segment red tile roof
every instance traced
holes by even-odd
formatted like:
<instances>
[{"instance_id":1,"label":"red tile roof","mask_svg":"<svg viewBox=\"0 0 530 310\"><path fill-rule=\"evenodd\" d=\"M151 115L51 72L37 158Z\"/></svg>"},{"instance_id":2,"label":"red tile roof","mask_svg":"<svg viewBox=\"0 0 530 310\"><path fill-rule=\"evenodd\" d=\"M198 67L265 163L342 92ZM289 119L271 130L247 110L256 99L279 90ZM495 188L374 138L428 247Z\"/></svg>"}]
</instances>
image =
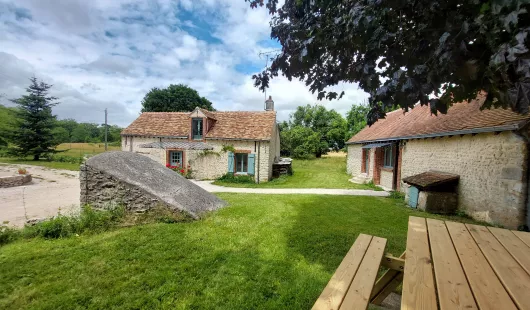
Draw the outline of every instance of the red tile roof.
<instances>
[{"instance_id":1,"label":"red tile roof","mask_svg":"<svg viewBox=\"0 0 530 310\"><path fill-rule=\"evenodd\" d=\"M438 113L438 116L430 113L430 107L417 105L412 109L405 113L401 109L393 111L387 114L386 118L379 120L371 126L366 127L346 142L349 143L360 143L374 141L394 140L426 136L438 136L462 133L470 133L488 131L498 131L518 129L530 120L530 115L521 115L507 109L489 109L479 110L485 98L481 98L468 103L464 102L455 104L449 109L447 114Z\"/></svg>"},{"instance_id":2,"label":"red tile roof","mask_svg":"<svg viewBox=\"0 0 530 310\"><path fill-rule=\"evenodd\" d=\"M244 112L240 111L226 112L218 112L202 111L208 117L215 120L214 125L205 135L206 139L233 139L256 140L270 140L272 136L273 127L276 123L276 111ZM187 137L190 133L190 112L143 112L135 121L122 131L122 135L144 136Z\"/></svg>"}]
</instances>

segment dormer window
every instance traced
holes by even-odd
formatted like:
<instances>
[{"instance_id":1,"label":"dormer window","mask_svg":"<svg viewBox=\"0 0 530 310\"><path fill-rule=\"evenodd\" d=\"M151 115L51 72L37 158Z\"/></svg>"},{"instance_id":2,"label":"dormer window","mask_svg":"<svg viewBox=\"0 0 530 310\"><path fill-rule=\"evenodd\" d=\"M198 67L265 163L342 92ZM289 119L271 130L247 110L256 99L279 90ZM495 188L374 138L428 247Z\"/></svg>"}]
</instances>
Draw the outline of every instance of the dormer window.
<instances>
[{"instance_id":1,"label":"dormer window","mask_svg":"<svg viewBox=\"0 0 530 310\"><path fill-rule=\"evenodd\" d=\"M193 118L192 121L192 134L193 140L202 140L203 136L203 119L201 118Z\"/></svg>"}]
</instances>

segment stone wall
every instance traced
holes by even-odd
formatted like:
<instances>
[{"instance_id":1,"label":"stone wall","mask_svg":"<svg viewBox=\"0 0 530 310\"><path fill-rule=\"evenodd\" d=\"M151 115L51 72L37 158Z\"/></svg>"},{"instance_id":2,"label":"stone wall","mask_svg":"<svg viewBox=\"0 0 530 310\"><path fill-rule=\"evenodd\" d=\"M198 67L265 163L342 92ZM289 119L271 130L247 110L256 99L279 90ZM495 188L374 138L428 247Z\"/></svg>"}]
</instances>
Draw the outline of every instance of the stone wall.
<instances>
[{"instance_id":1,"label":"stone wall","mask_svg":"<svg viewBox=\"0 0 530 310\"><path fill-rule=\"evenodd\" d=\"M357 176L361 173L362 161L362 145L358 144L349 144L347 147L347 173L353 176Z\"/></svg>"},{"instance_id":2,"label":"stone wall","mask_svg":"<svg viewBox=\"0 0 530 310\"><path fill-rule=\"evenodd\" d=\"M199 180L210 179L215 179L220 177L228 172L228 152L222 152L222 148L226 145L231 145L237 150L248 152L255 155L255 173L254 177L258 179L258 168L259 170L259 182L267 182L272 176L272 163L271 158L274 159L276 155L271 155L270 150L270 144L277 145L279 141L274 143L251 141L225 140L206 140L206 143L214 148L211 151L219 154L208 154L203 157L204 152L197 150L183 150L184 158L186 165L190 165L193 172L192 177ZM164 165L167 162L165 149L147 148L139 147L143 144L154 142L188 141L185 139L177 139L146 137L131 137L124 136L122 139L122 151L131 151L148 157ZM279 154L279 149L273 148L272 152Z\"/></svg>"},{"instance_id":3,"label":"stone wall","mask_svg":"<svg viewBox=\"0 0 530 310\"><path fill-rule=\"evenodd\" d=\"M392 190L393 180L393 172L392 170L388 170L385 168L381 168L380 175L380 180L379 185L381 185L384 189L388 190Z\"/></svg>"},{"instance_id":4,"label":"stone wall","mask_svg":"<svg viewBox=\"0 0 530 310\"><path fill-rule=\"evenodd\" d=\"M107 209L119 205L125 205L127 210L135 212L144 212L159 207L168 207L166 204L156 197L135 186L122 182L108 174L82 165L80 172L80 178L81 188L80 201L82 205L89 204L94 208L99 209Z\"/></svg>"},{"instance_id":5,"label":"stone wall","mask_svg":"<svg viewBox=\"0 0 530 310\"><path fill-rule=\"evenodd\" d=\"M512 132L503 132L499 134L489 133L471 135L412 140L407 141L403 149L401 179L406 177L430 170L437 170L460 175L459 190L459 209L463 210L475 219L505 226L512 229L524 223L525 217L526 174L527 148L523 139ZM406 191L407 187L402 185L401 190Z\"/></svg>"},{"instance_id":6,"label":"stone wall","mask_svg":"<svg viewBox=\"0 0 530 310\"><path fill-rule=\"evenodd\" d=\"M29 173L24 175L20 175L10 176L0 177L0 188L5 188L10 187L21 186L28 183L32 181L32 177Z\"/></svg>"},{"instance_id":7,"label":"stone wall","mask_svg":"<svg viewBox=\"0 0 530 310\"><path fill-rule=\"evenodd\" d=\"M124 205L127 210L135 212L142 212L159 207L164 207L175 212L184 212L194 218L199 218L203 213L225 207L226 203L207 191L157 162L145 156L131 152L113 152L102 153L90 158L80 168L80 203L89 204L95 208L106 208L117 205Z\"/></svg>"}]
</instances>

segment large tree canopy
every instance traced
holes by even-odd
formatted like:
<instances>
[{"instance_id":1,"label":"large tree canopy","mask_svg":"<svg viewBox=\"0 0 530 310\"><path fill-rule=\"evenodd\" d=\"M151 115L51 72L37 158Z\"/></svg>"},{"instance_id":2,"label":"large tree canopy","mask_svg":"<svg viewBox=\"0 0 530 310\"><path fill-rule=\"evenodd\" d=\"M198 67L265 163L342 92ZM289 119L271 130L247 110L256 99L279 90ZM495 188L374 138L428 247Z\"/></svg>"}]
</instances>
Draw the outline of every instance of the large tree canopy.
<instances>
[{"instance_id":1,"label":"large tree canopy","mask_svg":"<svg viewBox=\"0 0 530 310\"><path fill-rule=\"evenodd\" d=\"M153 88L146 94L142 102L142 112L186 112L194 110L197 107L203 108L209 110L214 110L211 102L207 99L199 95L197 91L183 84L173 85L173 84L164 89Z\"/></svg>"},{"instance_id":2,"label":"large tree canopy","mask_svg":"<svg viewBox=\"0 0 530 310\"><path fill-rule=\"evenodd\" d=\"M318 92L318 99L333 99L339 97L338 93L326 91L327 87L343 82L359 83L360 87L371 95L368 119L369 125L384 115L388 106L397 105L407 110L417 103L429 104L433 113L445 113L452 103L475 99L480 91L485 91L487 95L484 107L510 107L519 113L528 113L530 101L530 27L529 0L464 0L454 1L406 0L286 0L282 7L277 7L278 0L248 0L253 8L265 5L273 16L271 23L271 37L278 40L283 49L272 61L270 67L254 77L256 86L263 90L268 87L270 79L281 73L290 80L294 78L304 81L312 92Z\"/></svg>"}]
</instances>

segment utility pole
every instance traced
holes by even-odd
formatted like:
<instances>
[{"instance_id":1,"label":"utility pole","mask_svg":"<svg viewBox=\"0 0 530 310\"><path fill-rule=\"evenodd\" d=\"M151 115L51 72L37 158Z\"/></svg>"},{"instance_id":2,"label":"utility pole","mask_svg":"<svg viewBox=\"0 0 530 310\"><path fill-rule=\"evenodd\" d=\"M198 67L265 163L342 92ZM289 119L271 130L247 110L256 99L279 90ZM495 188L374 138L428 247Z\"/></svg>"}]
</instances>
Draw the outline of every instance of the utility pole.
<instances>
[{"instance_id":1,"label":"utility pole","mask_svg":"<svg viewBox=\"0 0 530 310\"><path fill-rule=\"evenodd\" d=\"M107 151L107 133L108 129L107 122L107 107L105 110L105 151Z\"/></svg>"}]
</instances>

